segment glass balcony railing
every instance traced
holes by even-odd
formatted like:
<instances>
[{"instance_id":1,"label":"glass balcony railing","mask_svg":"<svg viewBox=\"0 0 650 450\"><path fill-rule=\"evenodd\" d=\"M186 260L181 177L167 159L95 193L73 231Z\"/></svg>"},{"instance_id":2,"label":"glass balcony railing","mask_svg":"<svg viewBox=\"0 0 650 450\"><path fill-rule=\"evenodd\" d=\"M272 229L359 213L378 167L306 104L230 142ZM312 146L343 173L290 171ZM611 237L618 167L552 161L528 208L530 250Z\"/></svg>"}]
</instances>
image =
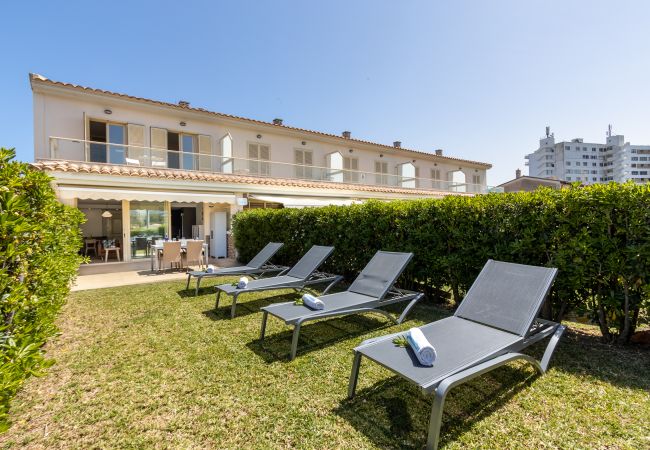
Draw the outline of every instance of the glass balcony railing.
<instances>
[{"instance_id":1,"label":"glass balcony railing","mask_svg":"<svg viewBox=\"0 0 650 450\"><path fill-rule=\"evenodd\" d=\"M50 137L50 158L56 160L108 164L159 169L173 169L261 177L267 177L315 181L336 182L346 184L370 185L464 193L487 193L495 190L484 185L411 177L386 173L378 173L314 166L301 165L267 160L227 157L209 154L193 153L141 146L98 142L58 137Z\"/></svg>"}]
</instances>

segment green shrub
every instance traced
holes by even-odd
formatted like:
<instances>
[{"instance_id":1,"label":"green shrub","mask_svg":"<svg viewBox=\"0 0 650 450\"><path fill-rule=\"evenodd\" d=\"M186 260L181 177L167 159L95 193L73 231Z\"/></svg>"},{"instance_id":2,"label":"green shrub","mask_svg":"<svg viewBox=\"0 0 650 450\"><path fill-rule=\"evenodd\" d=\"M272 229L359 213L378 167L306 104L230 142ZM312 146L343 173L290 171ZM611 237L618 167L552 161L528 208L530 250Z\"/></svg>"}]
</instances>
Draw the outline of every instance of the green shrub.
<instances>
[{"instance_id":1,"label":"green shrub","mask_svg":"<svg viewBox=\"0 0 650 450\"><path fill-rule=\"evenodd\" d=\"M416 287L430 294L450 289L456 302L461 299L488 258L527 264L558 267L559 273L549 302L544 307L543 316L559 320L570 311L589 313L597 321L606 340L626 344L637 326L639 315L647 314L650 264L650 186L611 183L560 190L541 189L528 193L494 194L471 197L449 196L439 200L426 200L383 202L373 201L347 207L292 209L258 209L236 214L233 225L235 244L243 260L247 260L270 240L286 243L278 255L279 262L290 265L313 244L334 245L337 249L324 268L352 278L378 249L413 252L415 256L399 282L406 287Z\"/></svg>"},{"instance_id":2,"label":"green shrub","mask_svg":"<svg viewBox=\"0 0 650 450\"><path fill-rule=\"evenodd\" d=\"M51 180L46 174L32 170L28 164L12 161L15 156L15 151L2 148L0 152L0 375L0 431L8 427L7 416L10 401L27 377L40 374L51 362L44 358L42 346L56 331L53 321L64 301L82 258L78 254L82 241L79 227L84 215L76 209L65 206L58 202L50 185Z\"/></svg>"}]
</instances>

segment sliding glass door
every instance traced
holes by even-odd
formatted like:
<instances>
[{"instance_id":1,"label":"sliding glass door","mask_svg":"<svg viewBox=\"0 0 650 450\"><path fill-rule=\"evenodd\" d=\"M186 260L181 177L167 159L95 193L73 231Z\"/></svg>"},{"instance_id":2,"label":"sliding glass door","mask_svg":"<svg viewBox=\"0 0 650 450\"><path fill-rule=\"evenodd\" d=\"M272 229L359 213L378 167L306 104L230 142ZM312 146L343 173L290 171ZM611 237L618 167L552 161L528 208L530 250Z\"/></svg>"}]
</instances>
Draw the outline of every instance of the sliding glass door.
<instances>
[{"instance_id":1,"label":"sliding glass door","mask_svg":"<svg viewBox=\"0 0 650 450\"><path fill-rule=\"evenodd\" d=\"M130 201L130 222L131 252L132 258L141 258L150 256L150 246L158 239L162 239L169 234L167 227L168 220L164 202Z\"/></svg>"}]
</instances>

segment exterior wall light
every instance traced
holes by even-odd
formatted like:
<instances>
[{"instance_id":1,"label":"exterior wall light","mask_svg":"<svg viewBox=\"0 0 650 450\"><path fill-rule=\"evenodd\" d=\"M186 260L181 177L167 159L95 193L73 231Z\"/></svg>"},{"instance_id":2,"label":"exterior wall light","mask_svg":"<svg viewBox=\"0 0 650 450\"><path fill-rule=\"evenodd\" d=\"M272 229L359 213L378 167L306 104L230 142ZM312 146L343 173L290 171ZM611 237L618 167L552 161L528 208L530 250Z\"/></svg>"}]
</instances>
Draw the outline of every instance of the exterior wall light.
<instances>
[{"instance_id":1,"label":"exterior wall light","mask_svg":"<svg viewBox=\"0 0 650 450\"><path fill-rule=\"evenodd\" d=\"M262 135L261 134L257 134L256 138L257 136L257 139L261 139L262 137Z\"/></svg>"},{"instance_id":2,"label":"exterior wall light","mask_svg":"<svg viewBox=\"0 0 650 450\"><path fill-rule=\"evenodd\" d=\"M183 127L187 126L186 125L186 122L182 121L178 124Z\"/></svg>"},{"instance_id":3,"label":"exterior wall light","mask_svg":"<svg viewBox=\"0 0 650 450\"><path fill-rule=\"evenodd\" d=\"M105 108L104 113L108 115L112 114L112 110L110 109L106 109Z\"/></svg>"}]
</instances>

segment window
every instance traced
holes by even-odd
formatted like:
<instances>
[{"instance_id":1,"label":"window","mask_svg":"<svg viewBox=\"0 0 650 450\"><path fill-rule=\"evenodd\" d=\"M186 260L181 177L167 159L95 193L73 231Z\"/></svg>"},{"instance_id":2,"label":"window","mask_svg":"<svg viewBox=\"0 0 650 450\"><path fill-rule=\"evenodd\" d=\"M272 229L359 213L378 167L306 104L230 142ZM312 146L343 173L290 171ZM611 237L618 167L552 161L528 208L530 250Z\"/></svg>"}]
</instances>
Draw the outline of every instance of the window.
<instances>
[{"instance_id":1,"label":"window","mask_svg":"<svg viewBox=\"0 0 650 450\"><path fill-rule=\"evenodd\" d=\"M583 162L582 164L583 166L587 166L589 164L587 162Z\"/></svg>"},{"instance_id":2,"label":"window","mask_svg":"<svg viewBox=\"0 0 650 450\"><path fill-rule=\"evenodd\" d=\"M397 165L398 171L398 182L401 187L412 188L416 188L416 173L417 169L413 164L409 162Z\"/></svg>"},{"instance_id":3,"label":"window","mask_svg":"<svg viewBox=\"0 0 650 450\"><path fill-rule=\"evenodd\" d=\"M375 180L376 184L388 184L388 163L380 161L375 161Z\"/></svg>"},{"instance_id":4,"label":"window","mask_svg":"<svg viewBox=\"0 0 650 450\"><path fill-rule=\"evenodd\" d=\"M359 183L359 163L358 158L348 157L343 157L343 167L344 171L343 174L343 178L344 182Z\"/></svg>"},{"instance_id":5,"label":"window","mask_svg":"<svg viewBox=\"0 0 650 450\"><path fill-rule=\"evenodd\" d=\"M569 181L571 181L571 177L569 176L565 178Z\"/></svg>"},{"instance_id":6,"label":"window","mask_svg":"<svg viewBox=\"0 0 650 450\"><path fill-rule=\"evenodd\" d=\"M592 152L596 152L596 148L594 146L592 149Z\"/></svg>"},{"instance_id":7,"label":"window","mask_svg":"<svg viewBox=\"0 0 650 450\"><path fill-rule=\"evenodd\" d=\"M567 169L566 172L566 174L571 174L572 172L572 170L571 169Z\"/></svg>"},{"instance_id":8,"label":"window","mask_svg":"<svg viewBox=\"0 0 650 450\"><path fill-rule=\"evenodd\" d=\"M88 155L89 161L94 162L120 164L125 164L126 160L125 150L126 138L126 125L114 123L90 120L88 126L88 138L91 142L89 145L89 153ZM114 145L106 145L101 143L116 144Z\"/></svg>"},{"instance_id":9,"label":"window","mask_svg":"<svg viewBox=\"0 0 650 450\"><path fill-rule=\"evenodd\" d=\"M569 150L572 148L569 146L565 146L565 150Z\"/></svg>"},{"instance_id":10,"label":"window","mask_svg":"<svg viewBox=\"0 0 650 450\"><path fill-rule=\"evenodd\" d=\"M180 137L179 133L167 131L167 167L171 168L180 169L180 160L178 152L180 151Z\"/></svg>"},{"instance_id":11,"label":"window","mask_svg":"<svg viewBox=\"0 0 650 450\"><path fill-rule=\"evenodd\" d=\"M481 183L481 175L479 174L476 174L472 175L472 184L476 185L480 185Z\"/></svg>"},{"instance_id":12,"label":"window","mask_svg":"<svg viewBox=\"0 0 650 450\"><path fill-rule=\"evenodd\" d=\"M248 146L249 172L255 175L270 176L270 147L266 145L254 143L249 143Z\"/></svg>"},{"instance_id":13,"label":"window","mask_svg":"<svg viewBox=\"0 0 650 450\"><path fill-rule=\"evenodd\" d=\"M569 161L567 161L566 164L567 166L571 166L571 162Z\"/></svg>"},{"instance_id":14,"label":"window","mask_svg":"<svg viewBox=\"0 0 650 450\"><path fill-rule=\"evenodd\" d=\"M436 168L433 169L431 169L430 173L430 177L432 180L432 188L439 189L443 188L443 181L442 183L440 169Z\"/></svg>"},{"instance_id":15,"label":"window","mask_svg":"<svg viewBox=\"0 0 650 450\"><path fill-rule=\"evenodd\" d=\"M309 150L295 149L294 152L294 162L297 166L294 166L295 177L301 179L313 179L313 152Z\"/></svg>"},{"instance_id":16,"label":"window","mask_svg":"<svg viewBox=\"0 0 650 450\"><path fill-rule=\"evenodd\" d=\"M185 134L181 134L181 151L183 152L182 167L183 169L192 170L197 170L198 166L196 158L194 154L197 150L196 140L196 136L192 135Z\"/></svg>"}]
</instances>

